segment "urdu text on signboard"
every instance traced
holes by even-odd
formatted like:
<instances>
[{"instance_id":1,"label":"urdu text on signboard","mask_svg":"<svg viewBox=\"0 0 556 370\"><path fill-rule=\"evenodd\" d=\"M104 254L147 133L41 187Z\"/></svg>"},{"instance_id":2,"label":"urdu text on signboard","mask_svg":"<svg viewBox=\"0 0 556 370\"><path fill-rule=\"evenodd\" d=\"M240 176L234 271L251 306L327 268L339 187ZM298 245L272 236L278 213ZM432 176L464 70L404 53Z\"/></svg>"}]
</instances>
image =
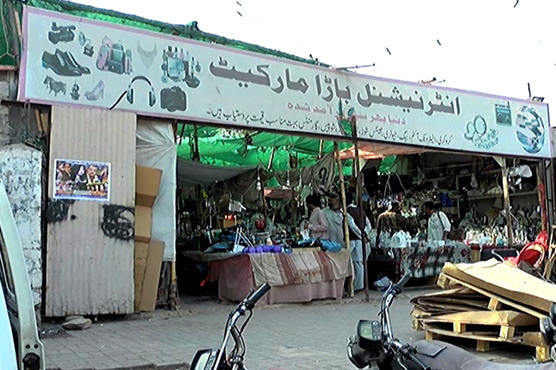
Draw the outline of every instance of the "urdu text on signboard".
<instances>
[{"instance_id":1,"label":"urdu text on signboard","mask_svg":"<svg viewBox=\"0 0 556 370\"><path fill-rule=\"evenodd\" d=\"M347 138L353 135L348 119L356 117L358 138L438 149L544 158L551 157L551 149L547 105L543 103L360 75L168 35L27 7L24 13L24 50L18 100L50 104L70 104L78 106L128 110L141 115L164 117L240 127L257 130L272 130Z\"/></svg>"}]
</instances>

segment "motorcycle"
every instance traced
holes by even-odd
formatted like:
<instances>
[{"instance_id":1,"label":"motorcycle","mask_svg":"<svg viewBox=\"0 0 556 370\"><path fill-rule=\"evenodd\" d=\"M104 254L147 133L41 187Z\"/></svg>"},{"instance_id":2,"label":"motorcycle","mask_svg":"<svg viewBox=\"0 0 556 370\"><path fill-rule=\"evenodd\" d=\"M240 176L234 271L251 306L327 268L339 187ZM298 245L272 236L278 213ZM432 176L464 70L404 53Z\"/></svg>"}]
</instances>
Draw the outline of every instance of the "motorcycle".
<instances>
[{"instance_id":1,"label":"motorcycle","mask_svg":"<svg viewBox=\"0 0 556 370\"><path fill-rule=\"evenodd\" d=\"M270 286L265 283L255 291L250 292L244 300L236 306L236 308L230 313L225 327L224 336L220 348L207 349L197 351L189 370L247 370L243 364L245 353L245 343L243 337L243 332L245 328L252 316L252 310L257 302L270 290ZM226 356L226 349L231 336L235 343L233 348L228 357ZM240 318L247 314L248 315L240 328L236 327Z\"/></svg>"},{"instance_id":2,"label":"motorcycle","mask_svg":"<svg viewBox=\"0 0 556 370\"><path fill-rule=\"evenodd\" d=\"M390 283L381 300L380 321L360 320L357 326L356 334L348 339L347 352L349 360L359 369L365 368L383 370L499 370L506 369L515 370L524 369L535 370L556 370L556 364L552 363L529 365L513 365L492 363L479 358L460 348L445 342L420 340L413 345L403 343L394 337L389 310L395 299L401 292L404 285L409 279L409 275L405 275L397 284ZM552 306L550 317L540 321L540 329L548 343L555 344L556 318L556 308ZM554 345L551 351L553 358L556 353Z\"/></svg>"}]
</instances>

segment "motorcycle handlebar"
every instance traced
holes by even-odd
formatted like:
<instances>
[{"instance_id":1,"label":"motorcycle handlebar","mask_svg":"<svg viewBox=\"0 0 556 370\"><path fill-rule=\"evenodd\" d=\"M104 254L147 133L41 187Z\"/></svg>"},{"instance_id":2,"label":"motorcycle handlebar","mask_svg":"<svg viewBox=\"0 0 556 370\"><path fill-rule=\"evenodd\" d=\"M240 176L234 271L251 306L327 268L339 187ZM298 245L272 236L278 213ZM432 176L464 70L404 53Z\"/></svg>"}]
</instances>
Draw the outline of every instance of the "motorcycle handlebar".
<instances>
[{"instance_id":1,"label":"motorcycle handlebar","mask_svg":"<svg viewBox=\"0 0 556 370\"><path fill-rule=\"evenodd\" d=\"M411 276L409 273L406 273L395 285L394 283L393 288L396 292L396 294L402 291L403 288L406 283L407 283Z\"/></svg>"},{"instance_id":2,"label":"motorcycle handlebar","mask_svg":"<svg viewBox=\"0 0 556 370\"><path fill-rule=\"evenodd\" d=\"M244 300L244 304L249 308L253 308L255 305L271 288L269 284L265 283L265 284L261 285L257 290L250 295Z\"/></svg>"}]
</instances>

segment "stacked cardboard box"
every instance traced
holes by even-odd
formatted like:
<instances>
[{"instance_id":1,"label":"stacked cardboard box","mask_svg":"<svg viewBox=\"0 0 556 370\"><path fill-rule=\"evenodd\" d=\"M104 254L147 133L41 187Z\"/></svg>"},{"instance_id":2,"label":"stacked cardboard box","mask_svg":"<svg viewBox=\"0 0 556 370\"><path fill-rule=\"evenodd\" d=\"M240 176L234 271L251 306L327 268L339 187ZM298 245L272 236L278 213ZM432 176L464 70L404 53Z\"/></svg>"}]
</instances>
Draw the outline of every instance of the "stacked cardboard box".
<instances>
[{"instance_id":1,"label":"stacked cardboard box","mask_svg":"<svg viewBox=\"0 0 556 370\"><path fill-rule=\"evenodd\" d=\"M152 239L152 208L155 202L158 193L162 175L162 170L152 168L136 166L136 196L135 219L135 311L153 311L156 305L157 293L164 248L164 243Z\"/></svg>"},{"instance_id":2,"label":"stacked cardboard box","mask_svg":"<svg viewBox=\"0 0 556 370\"><path fill-rule=\"evenodd\" d=\"M413 325L415 329L425 330L427 339L433 339L438 336L463 338L476 341L477 351L487 351L494 344L515 344L535 347L537 360L542 362L550 360L549 349L550 344L540 332L539 321L547 317L552 303L556 301L556 286L526 273L510 264L493 259L468 265L446 263L437 283L443 290L411 299L414 306L412 313L414 320Z\"/></svg>"}]
</instances>

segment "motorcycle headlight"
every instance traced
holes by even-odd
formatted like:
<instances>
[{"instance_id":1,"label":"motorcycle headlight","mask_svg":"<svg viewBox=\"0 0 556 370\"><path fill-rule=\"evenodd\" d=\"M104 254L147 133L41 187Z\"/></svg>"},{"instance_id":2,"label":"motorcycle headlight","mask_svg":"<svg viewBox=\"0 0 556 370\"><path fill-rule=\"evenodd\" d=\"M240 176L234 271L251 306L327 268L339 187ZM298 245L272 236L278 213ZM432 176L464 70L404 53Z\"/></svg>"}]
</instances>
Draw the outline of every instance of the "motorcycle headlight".
<instances>
[{"instance_id":1,"label":"motorcycle headlight","mask_svg":"<svg viewBox=\"0 0 556 370\"><path fill-rule=\"evenodd\" d=\"M206 350L201 350L197 352L192 362L190 369L193 370L211 370L214 365L218 356L219 350L215 349L208 349Z\"/></svg>"},{"instance_id":2,"label":"motorcycle headlight","mask_svg":"<svg viewBox=\"0 0 556 370\"><path fill-rule=\"evenodd\" d=\"M348 341L347 350L347 354L349 359L357 368L362 369L369 365L371 360L370 355L367 351L363 350L359 345L355 337L350 337Z\"/></svg>"}]
</instances>

